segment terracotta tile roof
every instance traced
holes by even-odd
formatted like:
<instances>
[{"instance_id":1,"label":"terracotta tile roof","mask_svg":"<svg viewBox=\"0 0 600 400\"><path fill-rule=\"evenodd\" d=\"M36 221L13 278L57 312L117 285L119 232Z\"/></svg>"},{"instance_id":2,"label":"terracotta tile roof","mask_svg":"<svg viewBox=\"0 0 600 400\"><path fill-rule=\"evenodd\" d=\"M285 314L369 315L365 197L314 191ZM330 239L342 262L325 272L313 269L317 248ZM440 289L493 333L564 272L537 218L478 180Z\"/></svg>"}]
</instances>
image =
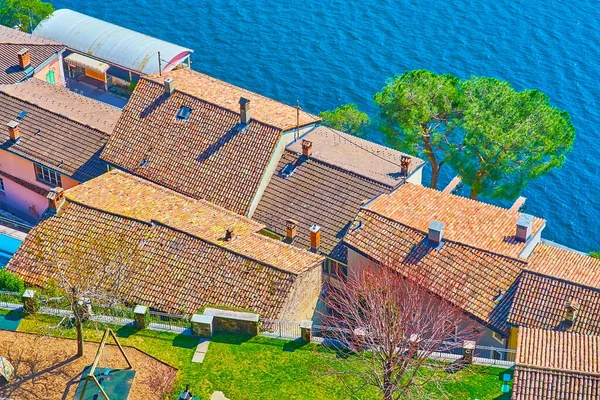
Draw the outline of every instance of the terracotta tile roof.
<instances>
[{"instance_id":1,"label":"terracotta tile roof","mask_svg":"<svg viewBox=\"0 0 600 400\"><path fill-rule=\"evenodd\" d=\"M591 288L553 277L529 271L524 271L503 300L506 305L505 321L514 326L577 332L588 334L600 334L600 288ZM572 299L579 304L579 310L572 324L566 320L566 307Z\"/></svg>"},{"instance_id":2,"label":"terracotta tile roof","mask_svg":"<svg viewBox=\"0 0 600 400\"><path fill-rule=\"evenodd\" d=\"M571 250L551 245L540 243L535 249L528 260L531 269L540 273L594 288L600 288L600 259L594 258L584 254Z\"/></svg>"},{"instance_id":3,"label":"terracotta tile roof","mask_svg":"<svg viewBox=\"0 0 600 400\"><path fill-rule=\"evenodd\" d=\"M1 25L0 26L0 44L25 44L30 45L34 44L57 45L61 44L45 38L20 31L20 30Z\"/></svg>"},{"instance_id":4,"label":"terracotta tile roof","mask_svg":"<svg viewBox=\"0 0 600 400\"><path fill-rule=\"evenodd\" d=\"M239 130L239 115L235 113L178 91L167 98L163 96L163 86L142 77L101 156L104 160L132 173L150 180L191 197L204 199L241 214L246 214L249 209L281 133L277 128L253 120L243 131ZM177 120L175 116L181 107L188 107L192 110L188 121Z\"/></svg>"},{"instance_id":5,"label":"terracotta tile roof","mask_svg":"<svg viewBox=\"0 0 600 400\"><path fill-rule=\"evenodd\" d=\"M447 297L443 289L447 281L462 286L461 301L455 302L458 306L484 323L488 323L499 332L504 332L504 321L499 322L492 318L496 302L495 298L501 290L506 291L511 286L526 264L525 262L450 241L446 241L440 249L435 249L429 244L426 234L421 231L384 217L374 212L368 208L360 211L344 240L347 245L377 261L394 264L399 272L410 271L414 274L421 271L439 279L439 286L433 281L431 290L443 297Z\"/></svg>"},{"instance_id":6,"label":"terracotta tile roof","mask_svg":"<svg viewBox=\"0 0 600 400\"><path fill-rule=\"evenodd\" d=\"M162 85L165 79L169 77L174 80L176 89L239 114L239 102L240 96L249 99L252 118L283 130L296 128L298 120L296 108L242 88L187 68L164 73L160 76L155 75L146 77ZM299 116L300 127L320 121L320 118L301 110Z\"/></svg>"},{"instance_id":7,"label":"terracotta tile roof","mask_svg":"<svg viewBox=\"0 0 600 400\"><path fill-rule=\"evenodd\" d=\"M560 332L523 328L519 328L512 399L517 400L596 399L600 397L600 337L574 333Z\"/></svg>"},{"instance_id":8,"label":"terracotta tile roof","mask_svg":"<svg viewBox=\"0 0 600 400\"><path fill-rule=\"evenodd\" d=\"M0 43L0 84L13 84L27 78L24 70L19 66L18 59L18 52L22 50L26 46L30 51L31 63L32 67L36 68L55 55L56 53L64 50L64 46L60 45L33 45L11 44L4 44Z\"/></svg>"},{"instance_id":9,"label":"terracotta tile roof","mask_svg":"<svg viewBox=\"0 0 600 400\"><path fill-rule=\"evenodd\" d=\"M189 234L277 269L290 273L299 274L313 267L322 261L322 257L266 237L258 233L264 225L202 200L195 200L153 183L118 170L114 170L93 180L65 191L68 200L110 213L148 223L153 221ZM225 241L226 229L233 229L235 240Z\"/></svg>"},{"instance_id":10,"label":"terracotta tile roof","mask_svg":"<svg viewBox=\"0 0 600 400\"><path fill-rule=\"evenodd\" d=\"M368 210L426 233L429 225L434 219L445 223L444 238L451 241L456 242L509 257L516 258L524 250L526 243L518 242L515 237L516 225L521 213L417 185L409 183L400 187L388 195L382 195L367 206ZM533 218L532 236L545 226L545 220L538 218Z\"/></svg>"},{"instance_id":11,"label":"terracotta tile roof","mask_svg":"<svg viewBox=\"0 0 600 400\"><path fill-rule=\"evenodd\" d=\"M66 203L59 214L42 222L31 231L6 268L20 275L29 285L42 285L50 278L58 279L56 264L47 260L62 259L71 251L76 251L80 260L101 266L100 261L108 254L114 257L139 260L121 288L127 300L133 303L146 305L164 312L192 314L207 304L214 304L246 308L259 313L266 318L277 318L295 282L295 275L272 268L212 243L156 223L150 224L97 210L74 203ZM68 265L68 255L63 265ZM67 270L67 275L74 272Z\"/></svg>"},{"instance_id":12,"label":"terracotta tile roof","mask_svg":"<svg viewBox=\"0 0 600 400\"><path fill-rule=\"evenodd\" d=\"M321 162L315 159L304 157L289 151L285 151L253 216L257 220L265 223L268 229L285 237L287 219L298 221L296 238L293 245L306 249L310 247L309 228L314 224L321 226L321 253L346 264L346 253L342 240L348 227L364 202L382 193L387 193L391 188L336 167ZM281 176L281 171L289 164L295 165L295 169L292 175L286 178Z\"/></svg>"},{"instance_id":13,"label":"terracotta tile roof","mask_svg":"<svg viewBox=\"0 0 600 400\"><path fill-rule=\"evenodd\" d=\"M13 97L23 100L71 120L96 129L108 134L111 134L121 114L121 109L112 106L75 93L61 86L53 85L38 79L30 79L15 85L0 85L0 91Z\"/></svg>"},{"instance_id":14,"label":"terracotta tile roof","mask_svg":"<svg viewBox=\"0 0 600 400\"><path fill-rule=\"evenodd\" d=\"M401 157L407 155L393 149L321 125L300 138L312 141L312 149L311 158L321 161L388 186L393 187L400 185L403 181L401 173ZM424 161L415 157L411 157L411 163L409 169L409 176L424 165ZM297 140L289 145L287 149L298 154L302 154L302 140Z\"/></svg>"},{"instance_id":15,"label":"terracotta tile roof","mask_svg":"<svg viewBox=\"0 0 600 400\"><path fill-rule=\"evenodd\" d=\"M76 180L82 182L99 175L106 171L106 164L99 159L99 152L109 136L105 133L81 124L22 100L0 92L0 126L3 132L0 141L0 149L8 151L55 170ZM21 111L26 111L26 115L23 119L18 121L21 138L18 142L14 143L9 139L6 124L11 120L17 121L17 117Z\"/></svg>"}]
</instances>

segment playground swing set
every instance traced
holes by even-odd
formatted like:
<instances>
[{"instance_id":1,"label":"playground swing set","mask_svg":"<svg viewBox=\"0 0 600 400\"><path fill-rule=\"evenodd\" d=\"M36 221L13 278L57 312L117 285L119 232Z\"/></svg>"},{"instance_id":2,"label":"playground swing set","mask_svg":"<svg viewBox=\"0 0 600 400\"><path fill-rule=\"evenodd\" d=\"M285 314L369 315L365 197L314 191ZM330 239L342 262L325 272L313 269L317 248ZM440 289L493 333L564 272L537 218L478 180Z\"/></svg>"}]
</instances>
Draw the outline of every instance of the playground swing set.
<instances>
[{"instance_id":1,"label":"playground swing set","mask_svg":"<svg viewBox=\"0 0 600 400\"><path fill-rule=\"evenodd\" d=\"M79 400L83 400L89 383L96 386L96 387L105 400L111 400L104 387L95 375L98 364L102 356L103 351L109 336L110 335L112 337L120 352L123 356L130 371L133 367L131 363L114 333L110 328L106 328L101 341L99 345L98 350L90 370L85 379L85 382L79 396ZM106 369L102 374L103 378L101 380L108 376L111 371L110 369Z\"/></svg>"}]
</instances>

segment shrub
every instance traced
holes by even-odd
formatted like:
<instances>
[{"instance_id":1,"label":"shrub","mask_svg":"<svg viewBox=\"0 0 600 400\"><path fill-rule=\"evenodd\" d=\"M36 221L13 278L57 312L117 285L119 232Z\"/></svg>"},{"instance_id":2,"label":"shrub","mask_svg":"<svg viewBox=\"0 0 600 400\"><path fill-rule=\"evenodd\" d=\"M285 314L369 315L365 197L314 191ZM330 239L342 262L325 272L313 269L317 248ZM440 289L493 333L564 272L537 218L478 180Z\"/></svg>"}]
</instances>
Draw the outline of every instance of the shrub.
<instances>
[{"instance_id":1,"label":"shrub","mask_svg":"<svg viewBox=\"0 0 600 400\"><path fill-rule=\"evenodd\" d=\"M0 272L0 290L23 293L25 290L25 285L23 280L16 275L7 271L3 268Z\"/></svg>"}]
</instances>

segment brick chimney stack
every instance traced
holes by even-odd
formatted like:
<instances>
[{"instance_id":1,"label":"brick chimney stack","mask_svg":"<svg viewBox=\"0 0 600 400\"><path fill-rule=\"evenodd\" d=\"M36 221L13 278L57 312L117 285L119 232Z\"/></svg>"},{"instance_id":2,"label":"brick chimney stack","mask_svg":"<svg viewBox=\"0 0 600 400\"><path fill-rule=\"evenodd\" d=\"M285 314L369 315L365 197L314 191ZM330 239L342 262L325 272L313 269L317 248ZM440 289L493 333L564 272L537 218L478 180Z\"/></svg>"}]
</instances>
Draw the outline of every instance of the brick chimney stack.
<instances>
[{"instance_id":1,"label":"brick chimney stack","mask_svg":"<svg viewBox=\"0 0 600 400\"><path fill-rule=\"evenodd\" d=\"M49 209L55 212L59 211L65 200L64 190L60 187L57 187L50 190L47 196Z\"/></svg>"},{"instance_id":2,"label":"brick chimney stack","mask_svg":"<svg viewBox=\"0 0 600 400\"><path fill-rule=\"evenodd\" d=\"M239 101L240 107L240 123L244 125L247 125L251 120L250 100L247 99L241 96Z\"/></svg>"},{"instance_id":3,"label":"brick chimney stack","mask_svg":"<svg viewBox=\"0 0 600 400\"><path fill-rule=\"evenodd\" d=\"M312 148L313 144L311 141L304 139L302 141L302 152L303 156L308 157L310 156L312 152Z\"/></svg>"},{"instance_id":4,"label":"brick chimney stack","mask_svg":"<svg viewBox=\"0 0 600 400\"><path fill-rule=\"evenodd\" d=\"M7 123L9 137L12 142L16 142L20 139L19 123L13 120L12 120Z\"/></svg>"},{"instance_id":5,"label":"brick chimney stack","mask_svg":"<svg viewBox=\"0 0 600 400\"><path fill-rule=\"evenodd\" d=\"M408 177L408 173L410 168L411 162L411 157L402 155L404 156L401 156L401 172L402 176L407 177Z\"/></svg>"},{"instance_id":6,"label":"brick chimney stack","mask_svg":"<svg viewBox=\"0 0 600 400\"><path fill-rule=\"evenodd\" d=\"M286 222L286 237L287 241L292 242L295 238L297 234L297 225L298 225L297 221L296 221L292 219L288 219Z\"/></svg>"},{"instance_id":7,"label":"brick chimney stack","mask_svg":"<svg viewBox=\"0 0 600 400\"><path fill-rule=\"evenodd\" d=\"M310 229L309 228L310 234L310 246L311 246L310 250L314 252L318 251L320 247L320 230L321 228L317 225L312 225Z\"/></svg>"},{"instance_id":8,"label":"brick chimney stack","mask_svg":"<svg viewBox=\"0 0 600 400\"><path fill-rule=\"evenodd\" d=\"M28 48L24 48L18 52L18 54L19 66L24 70L28 68L31 64L30 52Z\"/></svg>"}]
</instances>

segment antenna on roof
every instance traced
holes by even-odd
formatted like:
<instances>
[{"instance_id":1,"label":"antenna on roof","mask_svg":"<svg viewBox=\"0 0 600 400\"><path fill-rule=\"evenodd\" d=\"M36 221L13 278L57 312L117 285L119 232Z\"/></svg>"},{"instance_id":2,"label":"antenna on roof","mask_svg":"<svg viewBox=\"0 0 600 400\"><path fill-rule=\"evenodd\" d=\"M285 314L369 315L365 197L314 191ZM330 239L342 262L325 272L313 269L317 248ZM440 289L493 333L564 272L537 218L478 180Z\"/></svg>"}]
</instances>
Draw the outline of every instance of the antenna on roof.
<instances>
[{"instance_id":1,"label":"antenna on roof","mask_svg":"<svg viewBox=\"0 0 600 400\"><path fill-rule=\"evenodd\" d=\"M295 139L298 139L299 137L299 125L300 109L299 100L297 100L297 114L296 112L297 120L296 131L296 135Z\"/></svg>"},{"instance_id":2,"label":"antenna on roof","mask_svg":"<svg viewBox=\"0 0 600 400\"><path fill-rule=\"evenodd\" d=\"M162 76L162 72L161 59L161 55L159 50L158 55L158 60L159 72L159 76Z\"/></svg>"}]
</instances>

